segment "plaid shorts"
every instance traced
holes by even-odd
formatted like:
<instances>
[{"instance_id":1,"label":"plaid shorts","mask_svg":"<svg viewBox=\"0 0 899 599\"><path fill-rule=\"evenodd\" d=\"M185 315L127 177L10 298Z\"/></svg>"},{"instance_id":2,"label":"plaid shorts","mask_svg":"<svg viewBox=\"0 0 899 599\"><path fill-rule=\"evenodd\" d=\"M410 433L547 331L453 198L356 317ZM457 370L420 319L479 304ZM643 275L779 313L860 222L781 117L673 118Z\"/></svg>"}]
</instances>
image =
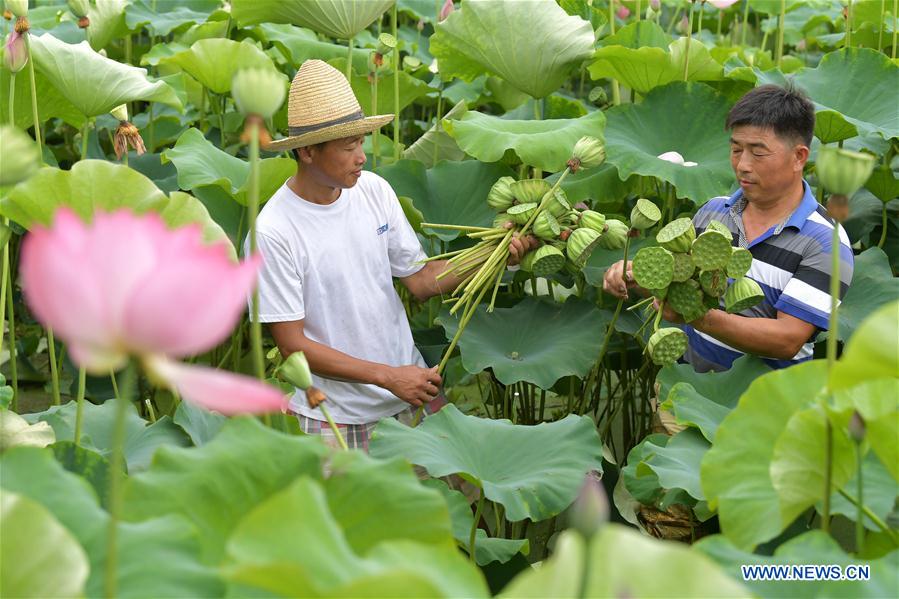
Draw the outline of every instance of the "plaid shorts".
<instances>
[{"instance_id":1,"label":"plaid shorts","mask_svg":"<svg viewBox=\"0 0 899 599\"><path fill-rule=\"evenodd\" d=\"M378 421L359 424L347 424L335 423L338 429L346 442L349 449L359 449L368 452L370 435L378 423ZM325 420L318 420L291 411L293 415L297 416L301 431L305 434L320 435L325 444L331 447L340 449L340 445L332 429ZM426 404L422 418L437 412L447 403L442 393ZM410 427L415 420L418 409L411 406L392 417Z\"/></svg>"}]
</instances>

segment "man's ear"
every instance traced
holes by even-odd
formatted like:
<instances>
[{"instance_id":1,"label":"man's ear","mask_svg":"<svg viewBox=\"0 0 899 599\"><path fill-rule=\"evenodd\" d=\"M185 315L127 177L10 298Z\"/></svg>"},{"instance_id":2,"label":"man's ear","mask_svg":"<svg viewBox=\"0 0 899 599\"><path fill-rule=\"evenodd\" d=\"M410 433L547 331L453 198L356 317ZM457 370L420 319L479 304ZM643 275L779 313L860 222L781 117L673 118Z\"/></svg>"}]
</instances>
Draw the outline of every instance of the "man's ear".
<instances>
[{"instance_id":1,"label":"man's ear","mask_svg":"<svg viewBox=\"0 0 899 599\"><path fill-rule=\"evenodd\" d=\"M805 165L808 160L810 153L808 146L801 144L797 144L794 148L794 157L796 166L796 170L801 171L803 170Z\"/></svg>"},{"instance_id":2,"label":"man's ear","mask_svg":"<svg viewBox=\"0 0 899 599\"><path fill-rule=\"evenodd\" d=\"M298 161L304 164L312 164L312 153L314 150L313 146L306 146L297 149L297 155Z\"/></svg>"}]
</instances>

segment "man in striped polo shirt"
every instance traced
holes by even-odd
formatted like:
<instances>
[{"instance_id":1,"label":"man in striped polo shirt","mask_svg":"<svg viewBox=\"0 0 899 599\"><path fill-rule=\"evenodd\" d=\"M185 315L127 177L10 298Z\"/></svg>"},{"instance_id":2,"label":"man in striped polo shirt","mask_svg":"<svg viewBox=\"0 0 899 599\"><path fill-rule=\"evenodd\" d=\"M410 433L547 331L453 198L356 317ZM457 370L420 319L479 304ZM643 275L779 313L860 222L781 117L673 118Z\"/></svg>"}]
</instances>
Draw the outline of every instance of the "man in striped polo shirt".
<instances>
[{"instance_id":1,"label":"man in striped polo shirt","mask_svg":"<svg viewBox=\"0 0 899 599\"><path fill-rule=\"evenodd\" d=\"M684 358L699 372L726 370L744 352L762 357L771 367L780 368L811 359L816 333L827 329L831 303L829 292L832 229L834 225L802 176L814 129L814 107L800 91L767 84L750 91L737 102L728 115L726 128L731 131L731 163L740 188L730 197L715 197L700 208L693 220L698 235L714 219L726 225L733 235L733 245L749 249L754 258L748 276L759 283L765 294L764 302L739 314L729 314L719 308L684 326L691 342ZM840 294L843 298L852 278L853 258L846 233L840 229ZM622 282L620 261L607 271L603 289L619 298L636 287L629 272L627 288ZM672 322L682 322L672 310L666 308L662 316Z\"/></svg>"}]
</instances>

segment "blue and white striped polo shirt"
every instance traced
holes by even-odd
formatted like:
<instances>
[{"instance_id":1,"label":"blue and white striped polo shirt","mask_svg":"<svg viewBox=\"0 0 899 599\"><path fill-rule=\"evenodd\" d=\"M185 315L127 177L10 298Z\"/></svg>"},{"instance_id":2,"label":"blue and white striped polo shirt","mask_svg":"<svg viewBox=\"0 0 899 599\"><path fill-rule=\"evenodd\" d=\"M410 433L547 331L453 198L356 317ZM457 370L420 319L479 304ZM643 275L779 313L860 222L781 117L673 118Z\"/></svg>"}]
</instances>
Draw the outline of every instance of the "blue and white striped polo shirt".
<instances>
[{"instance_id":1,"label":"blue and white striped polo shirt","mask_svg":"<svg viewBox=\"0 0 899 599\"><path fill-rule=\"evenodd\" d=\"M733 235L733 245L749 249L754 258L748 276L758 282L766 297L760 304L741 313L742 316L773 318L781 311L811 323L821 330L827 330L831 304L830 289L831 253L833 222L827 217L825 208L818 204L807 182L803 181L804 195L799 206L785 221L771 228L751 242L747 242L741 215L747 201L741 189L729 197L716 197L701 207L693 219L697 235L704 231L711 219L725 224ZM691 342L685 358L698 371L725 370L744 353L686 325L684 329ZM852 279L853 257L849 240L844 230L840 226L840 298L844 296ZM812 359L814 335L791 360L763 358L772 368L780 368Z\"/></svg>"}]
</instances>

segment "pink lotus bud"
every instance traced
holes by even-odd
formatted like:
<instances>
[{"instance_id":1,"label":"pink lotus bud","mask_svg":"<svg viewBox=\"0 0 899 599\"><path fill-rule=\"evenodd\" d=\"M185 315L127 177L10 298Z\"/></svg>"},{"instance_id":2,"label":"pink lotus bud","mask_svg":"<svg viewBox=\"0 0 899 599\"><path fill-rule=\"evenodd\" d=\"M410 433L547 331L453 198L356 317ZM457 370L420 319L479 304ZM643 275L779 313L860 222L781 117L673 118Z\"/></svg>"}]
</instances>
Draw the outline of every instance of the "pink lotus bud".
<instances>
[{"instance_id":1,"label":"pink lotus bud","mask_svg":"<svg viewBox=\"0 0 899 599\"><path fill-rule=\"evenodd\" d=\"M28 57L26 45L26 41L23 34L13 31L7 36L7 40L4 49L4 65L13 73L18 73L27 63Z\"/></svg>"},{"instance_id":2,"label":"pink lotus bud","mask_svg":"<svg viewBox=\"0 0 899 599\"><path fill-rule=\"evenodd\" d=\"M689 20L685 15L680 21L677 25L676 29L680 34L686 35L690 27Z\"/></svg>"},{"instance_id":3,"label":"pink lotus bud","mask_svg":"<svg viewBox=\"0 0 899 599\"><path fill-rule=\"evenodd\" d=\"M802 39L797 42L795 46L796 50L802 52L806 50L807 46L806 39Z\"/></svg>"},{"instance_id":4,"label":"pink lotus bud","mask_svg":"<svg viewBox=\"0 0 899 599\"><path fill-rule=\"evenodd\" d=\"M657 12L660 8L661 4L661 0L650 0L649 5L650 3L650 7Z\"/></svg>"},{"instance_id":5,"label":"pink lotus bud","mask_svg":"<svg viewBox=\"0 0 899 599\"><path fill-rule=\"evenodd\" d=\"M713 5L716 8L720 10L724 10L728 8L740 0L708 0L709 4Z\"/></svg>"},{"instance_id":6,"label":"pink lotus bud","mask_svg":"<svg viewBox=\"0 0 899 599\"><path fill-rule=\"evenodd\" d=\"M616 11L616 15L619 19L624 20L628 18L630 14L630 10L626 6L622 5Z\"/></svg>"},{"instance_id":7,"label":"pink lotus bud","mask_svg":"<svg viewBox=\"0 0 899 599\"><path fill-rule=\"evenodd\" d=\"M442 22L453 12L455 8L453 0L445 0L443 5L438 16L438 22Z\"/></svg>"}]
</instances>

